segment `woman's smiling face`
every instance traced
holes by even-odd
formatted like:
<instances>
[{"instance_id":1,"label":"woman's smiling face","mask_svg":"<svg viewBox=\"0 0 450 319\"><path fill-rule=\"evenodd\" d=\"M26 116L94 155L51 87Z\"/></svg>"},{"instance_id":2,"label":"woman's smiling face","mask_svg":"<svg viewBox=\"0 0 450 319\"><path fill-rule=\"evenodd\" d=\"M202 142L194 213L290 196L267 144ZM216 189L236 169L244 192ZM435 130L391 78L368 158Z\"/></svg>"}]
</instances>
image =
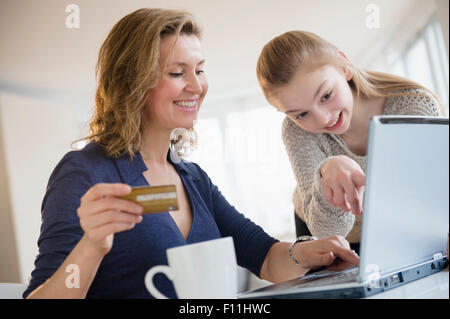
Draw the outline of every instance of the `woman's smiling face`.
<instances>
[{"instance_id":1,"label":"woman's smiling face","mask_svg":"<svg viewBox=\"0 0 450 319\"><path fill-rule=\"evenodd\" d=\"M324 133L343 134L348 130L351 121L353 109L353 96L352 91L348 83L352 76L351 71L328 64L327 64L308 70L302 70L298 71L289 83L275 90L269 100L278 110L286 114L298 125L305 130L312 133Z\"/></svg>"},{"instance_id":2,"label":"woman's smiling face","mask_svg":"<svg viewBox=\"0 0 450 319\"><path fill-rule=\"evenodd\" d=\"M205 96L208 89L208 84L204 72L204 65L205 61L199 39L195 36L180 35L178 38L173 35L162 38L160 46L160 63L162 70L160 79L157 86L149 91L147 102L147 119L150 126L156 125L171 130L175 128L192 128L197 117L198 111Z\"/></svg>"}]
</instances>

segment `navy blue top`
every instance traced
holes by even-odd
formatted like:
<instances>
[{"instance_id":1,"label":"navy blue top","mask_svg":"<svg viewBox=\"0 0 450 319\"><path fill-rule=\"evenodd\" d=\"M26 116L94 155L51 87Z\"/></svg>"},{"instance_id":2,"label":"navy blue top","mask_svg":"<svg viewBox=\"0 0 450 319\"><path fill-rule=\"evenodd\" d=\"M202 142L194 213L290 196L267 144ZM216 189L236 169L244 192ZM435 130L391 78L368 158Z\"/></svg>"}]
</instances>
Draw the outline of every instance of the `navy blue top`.
<instances>
[{"instance_id":1,"label":"navy blue top","mask_svg":"<svg viewBox=\"0 0 450 319\"><path fill-rule=\"evenodd\" d=\"M186 241L169 213L164 213L143 215L143 221L130 230L115 234L112 249L103 259L87 294L87 298L153 298L145 287L144 280L146 272L155 265L167 264L166 249L177 246L228 236L233 237L238 264L258 276L263 262L269 249L277 240L266 234L261 228L245 217L229 204L207 175L197 164L183 161L176 163L170 159L170 150L166 159L174 166L182 181L189 199L193 215L192 226ZM140 154L136 155L131 162L129 155L115 159L107 156L97 144L90 143L84 149L67 153L56 167L50 177L42 206L42 220L41 231L38 241L39 251L29 286L22 296L25 297L54 274L83 235L77 214L81 196L96 183L124 183L134 186L148 185L143 173L147 168ZM162 274L157 274L154 278L155 285L162 293L171 298L176 298L176 293L171 281Z\"/></svg>"}]
</instances>

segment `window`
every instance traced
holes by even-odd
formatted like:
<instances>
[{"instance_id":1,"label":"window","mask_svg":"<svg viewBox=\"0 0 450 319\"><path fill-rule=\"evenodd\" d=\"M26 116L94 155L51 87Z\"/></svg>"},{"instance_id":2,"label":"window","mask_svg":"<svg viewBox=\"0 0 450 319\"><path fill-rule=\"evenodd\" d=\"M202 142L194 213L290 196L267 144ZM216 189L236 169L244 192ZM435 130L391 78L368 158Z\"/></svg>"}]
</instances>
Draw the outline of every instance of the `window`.
<instances>
[{"instance_id":1,"label":"window","mask_svg":"<svg viewBox=\"0 0 450 319\"><path fill-rule=\"evenodd\" d=\"M200 119L195 127L199 137L199 148L187 159L199 164L209 175L213 183L217 185L227 200L240 212L260 226L271 235L277 237L294 236L294 211L292 196L296 183L291 168L281 137L281 125L285 116L267 104L259 107L230 112L219 117L213 118Z\"/></svg>"},{"instance_id":2,"label":"window","mask_svg":"<svg viewBox=\"0 0 450 319\"><path fill-rule=\"evenodd\" d=\"M449 110L449 70L448 55L446 51L441 26L436 16L433 16L429 23L421 30L417 34L409 44L401 51L388 56L388 72L401 76L406 77L423 85L437 94L446 110L448 116Z\"/></svg>"}]
</instances>

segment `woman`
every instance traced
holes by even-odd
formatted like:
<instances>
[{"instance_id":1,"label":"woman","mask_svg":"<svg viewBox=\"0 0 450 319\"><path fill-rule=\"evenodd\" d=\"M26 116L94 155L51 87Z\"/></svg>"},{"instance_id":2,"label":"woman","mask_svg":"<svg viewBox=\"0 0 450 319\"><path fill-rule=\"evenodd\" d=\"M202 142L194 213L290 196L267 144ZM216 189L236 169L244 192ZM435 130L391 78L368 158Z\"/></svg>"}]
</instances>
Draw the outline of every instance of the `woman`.
<instances>
[{"instance_id":1,"label":"woman","mask_svg":"<svg viewBox=\"0 0 450 319\"><path fill-rule=\"evenodd\" d=\"M298 265L289 257L289 243L282 243L266 234L263 230L235 210L225 199L203 170L196 164L175 160L194 144L193 124L208 88L204 70L205 61L199 40L200 30L192 16L186 12L160 9L140 9L122 18L112 29L101 48L97 65L98 87L96 94L96 111L90 125L89 144L82 150L67 153L52 173L42 207L43 223L38 245L40 252L36 260L31 282L24 296L30 298L151 298L144 284L145 273L152 265L167 264L165 252L168 248L231 235L235 244L238 263L260 277L273 282L282 281L303 275L310 268L332 264L336 257L354 265L358 263L358 258L342 237L334 236L324 240L314 240L294 245L291 252ZM171 212L143 215L140 206L117 197L129 193L132 186L176 184L179 209ZM64 284L67 277L66 268L71 265L78 265L80 275L79 289L69 288ZM176 294L171 282L164 276L156 276L154 285L165 295L174 298ZM171 138L171 132L177 128L187 129L189 133Z\"/></svg>"},{"instance_id":2,"label":"woman","mask_svg":"<svg viewBox=\"0 0 450 319\"><path fill-rule=\"evenodd\" d=\"M422 86L409 80L388 74L361 70L351 63L344 53L336 47L313 33L301 31L291 31L278 36L265 45L260 55L257 66L257 77L267 100L280 111L287 115L282 127L282 136L297 182L294 198L297 235L312 234L320 239L336 234L346 237L354 250L359 251L363 194L364 190L368 130L370 119L373 115L392 114L435 116L441 115L441 107L434 94Z\"/></svg>"}]
</instances>

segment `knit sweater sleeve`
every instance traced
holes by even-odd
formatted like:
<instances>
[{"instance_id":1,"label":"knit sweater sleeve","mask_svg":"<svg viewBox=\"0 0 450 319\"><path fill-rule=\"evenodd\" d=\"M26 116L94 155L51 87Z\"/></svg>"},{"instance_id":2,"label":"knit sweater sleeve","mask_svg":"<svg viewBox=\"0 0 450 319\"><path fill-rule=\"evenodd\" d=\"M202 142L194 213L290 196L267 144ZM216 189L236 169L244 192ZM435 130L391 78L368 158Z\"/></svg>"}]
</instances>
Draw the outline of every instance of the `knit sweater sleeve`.
<instances>
[{"instance_id":1,"label":"knit sweater sleeve","mask_svg":"<svg viewBox=\"0 0 450 319\"><path fill-rule=\"evenodd\" d=\"M329 236L337 234L346 237L351 230L353 226L355 218L353 214L344 211L338 208L332 207L325 199L323 193L320 173L320 169L325 162L330 158L321 147L320 138L319 134L312 134L305 131L299 127L288 118L283 121L282 130L282 137L297 183L296 194L298 197L295 204L297 213L299 209L312 235L321 238L325 238Z\"/></svg>"}]
</instances>

